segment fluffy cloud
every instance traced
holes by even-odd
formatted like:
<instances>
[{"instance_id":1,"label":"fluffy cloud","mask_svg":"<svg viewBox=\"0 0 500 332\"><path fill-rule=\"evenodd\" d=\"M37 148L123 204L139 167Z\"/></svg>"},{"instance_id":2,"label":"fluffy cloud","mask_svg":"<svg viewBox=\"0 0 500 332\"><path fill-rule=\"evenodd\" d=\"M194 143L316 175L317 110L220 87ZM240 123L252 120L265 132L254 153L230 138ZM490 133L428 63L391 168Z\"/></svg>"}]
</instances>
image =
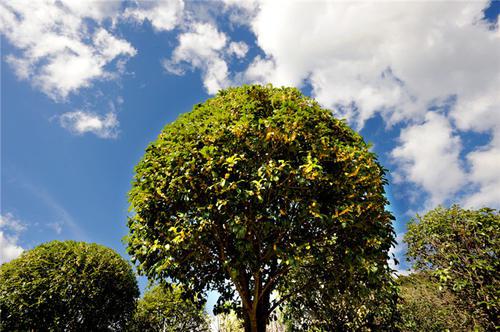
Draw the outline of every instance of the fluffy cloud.
<instances>
[{"instance_id":1,"label":"fluffy cloud","mask_svg":"<svg viewBox=\"0 0 500 332\"><path fill-rule=\"evenodd\" d=\"M214 94L220 89L230 85L230 81L228 77L228 66L225 58L235 54L238 58L244 56L248 49L247 45L242 42L237 43L231 42L227 48L228 38L224 33L218 31L212 24L208 23L195 22L188 27L188 31L181 33L178 37L179 44L174 50L170 59L163 61L164 68L169 72L179 75L184 73L186 64L189 68L198 69L202 71L204 85L209 94Z\"/></svg>"},{"instance_id":2,"label":"fluffy cloud","mask_svg":"<svg viewBox=\"0 0 500 332\"><path fill-rule=\"evenodd\" d=\"M0 231L0 265L13 259L19 256L23 252L23 248L17 244L17 238L6 236L3 231Z\"/></svg>"},{"instance_id":3,"label":"fluffy cloud","mask_svg":"<svg viewBox=\"0 0 500 332\"><path fill-rule=\"evenodd\" d=\"M134 56L137 51L126 41L115 37L102 27L104 20L113 20L118 16L121 3L114 1L104 1L93 3L82 1L42 1L22 2L14 1L3 1L0 5L0 32L4 34L11 44L20 50L18 54L11 54L6 57L7 62L13 67L18 77L27 80L55 100L65 99L68 95L91 85L95 81L114 77L111 65L116 59Z\"/></svg>"},{"instance_id":4,"label":"fluffy cloud","mask_svg":"<svg viewBox=\"0 0 500 332\"><path fill-rule=\"evenodd\" d=\"M144 2L137 2L135 7L126 9L122 17L126 19L141 23L147 19L156 31L168 31L178 27L183 31L177 36L178 43L169 59L163 59L162 63L165 70L173 75L182 75L188 70L201 70L203 83L208 93L213 94L220 89L230 85L228 61L231 57L243 58L248 51L248 46L243 42L231 42L226 34L217 29L214 22L206 22L206 17L202 18L204 11L197 7L192 10L185 9L184 1L180 0L172 1Z\"/></svg>"},{"instance_id":5,"label":"fluffy cloud","mask_svg":"<svg viewBox=\"0 0 500 332\"><path fill-rule=\"evenodd\" d=\"M479 208L485 206L500 208L500 179L499 175L500 157L500 135L496 133L496 138L490 146L468 154L467 159L472 167L469 176L470 181L478 187L477 191L464 199L462 203L468 207Z\"/></svg>"},{"instance_id":6,"label":"fluffy cloud","mask_svg":"<svg viewBox=\"0 0 500 332\"><path fill-rule=\"evenodd\" d=\"M441 114L428 112L423 123L410 126L402 130L399 139L400 145L392 151L392 155L399 167L399 173L396 173L396 179L403 179L412 181L431 194L430 207L445 201L462 188L465 184L466 179L465 174L460 164L460 158L461 142L459 137L455 135L447 118Z\"/></svg>"},{"instance_id":7,"label":"fluffy cloud","mask_svg":"<svg viewBox=\"0 0 500 332\"><path fill-rule=\"evenodd\" d=\"M248 82L270 82L279 85L311 86L314 97L325 106L331 108L338 116L347 118L354 127L362 128L366 121L379 113L388 125L402 127L399 145L392 153L403 179L415 183L430 194L429 204L441 203L468 190L469 186L476 188L462 201L469 205L488 204L500 207L498 177L494 175L494 165L500 164L499 154L500 115L500 29L482 20L484 10L489 4L489 0L469 2L375 2L291 2L283 7L281 2L259 1L256 9L246 3L238 9L255 14L242 24L250 26L263 53L255 57L243 75ZM458 136L468 131L484 132L492 135L492 142L469 155L461 162L462 145ZM445 104L450 110L445 114L431 114L433 107ZM230 8L239 4L227 1Z\"/></svg>"},{"instance_id":8,"label":"fluffy cloud","mask_svg":"<svg viewBox=\"0 0 500 332\"><path fill-rule=\"evenodd\" d=\"M162 0L160 1L139 1L135 3L136 7L132 8L127 8L124 13L123 17L139 23L145 22L143 21L148 20L156 31L168 31L174 29L181 21L183 15L184 3L182 0Z\"/></svg>"},{"instance_id":9,"label":"fluffy cloud","mask_svg":"<svg viewBox=\"0 0 500 332\"><path fill-rule=\"evenodd\" d=\"M446 98L451 95L459 95L457 109L463 104L482 97L490 106L499 102L496 90L500 82L499 70L490 70L499 67L500 33L480 20L487 1L470 3L430 2L401 3L319 2L312 3L294 2L282 7L280 2L263 2L250 24L257 38L257 42L266 55L267 67L272 64L271 80L276 84L299 85L311 83L315 96L323 103L361 125L378 111L391 123L426 114L426 106L437 99ZM254 63L262 67L262 60ZM254 72L252 65L248 71Z\"/></svg>"},{"instance_id":10,"label":"fluffy cloud","mask_svg":"<svg viewBox=\"0 0 500 332\"><path fill-rule=\"evenodd\" d=\"M229 45L228 49L228 53L229 55L233 55L233 54L238 58L243 58L246 54L248 51L248 45L243 42L231 42Z\"/></svg>"},{"instance_id":11,"label":"fluffy cloud","mask_svg":"<svg viewBox=\"0 0 500 332\"><path fill-rule=\"evenodd\" d=\"M86 133L92 133L101 138L116 138L118 134L118 129L119 123L117 119L116 114L112 112L108 113L104 116L99 115L95 113L82 111L75 111L62 114L59 118L60 123L62 127L78 135L82 135Z\"/></svg>"},{"instance_id":12,"label":"fluffy cloud","mask_svg":"<svg viewBox=\"0 0 500 332\"><path fill-rule=\"evenodd\" d=\"M19 256L23 252L23 248L18 244L18 238L19 234L27 228L22 222L18 220L10 213L5 214L0 216L0 265L13 259Z\"/></svg>"}]
</instances>

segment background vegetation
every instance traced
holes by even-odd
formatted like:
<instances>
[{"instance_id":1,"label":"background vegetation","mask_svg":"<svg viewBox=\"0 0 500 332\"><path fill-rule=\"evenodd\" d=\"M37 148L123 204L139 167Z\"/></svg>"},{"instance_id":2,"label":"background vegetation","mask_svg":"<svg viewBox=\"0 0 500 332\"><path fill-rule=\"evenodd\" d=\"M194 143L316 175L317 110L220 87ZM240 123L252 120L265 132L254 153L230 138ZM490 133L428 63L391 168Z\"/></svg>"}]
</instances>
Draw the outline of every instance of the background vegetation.
<instances>
[{"instance_id":1,"label":"background vegetation","mask_svg":"<svg viewBox=\"0 0 500 332\"><path fill-rule=\"evenodd\" d=\"M209 320L203 309L203 303L195 303L190 299L185 297L182 287L178 285L156 285L148 290L139 301L130 328L131 332L135 331L139 332L144 331L163 331L167 332L180 331L190 331L195 332L210 331Z\"/></svg>"},{"instance_id":2,"label":"background vegetation","mask_svg":"<svg viewBox=\"0 0 500 332\"><path fill-rule=\"evenodd\" d=\"M416 273L408 276L401 276L397 279L400 286L400 293L401 299L398 307L401 317L400 327L402 331L473 331L475 327L479 330L483 329L479 326L475 326L473 315L465 310L461 309L457 302L456 296L450 291L446 289L440 289L439 285L430 275L423 273Z\"/></svg>"},{"instance_id":3,"label":"background vegetation","mask_svg":"<svg viewBox=\"0 0 500 332\"><path fill-rule=\"evenodd\" d=\"M500 271L500 211L487 208L476 210L461 209L458 205L454 205L449 208L439 207L430 211L423 216L418 216L409 223L405 239L408 244L408 258L413 262L415 270L428 272L438 281L440 285L456 296L457 304L472 315L475 325L481 325L491 330L500 325L500 279L498 271Z\"/></svg>"}]
</instances>

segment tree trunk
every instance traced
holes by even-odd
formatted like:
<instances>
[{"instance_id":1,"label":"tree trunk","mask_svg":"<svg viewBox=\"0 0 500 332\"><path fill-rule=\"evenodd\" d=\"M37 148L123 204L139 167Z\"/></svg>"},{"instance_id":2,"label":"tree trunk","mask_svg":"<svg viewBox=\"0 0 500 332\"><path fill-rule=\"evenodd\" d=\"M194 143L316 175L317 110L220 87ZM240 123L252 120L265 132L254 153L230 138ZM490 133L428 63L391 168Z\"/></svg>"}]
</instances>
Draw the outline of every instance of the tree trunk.
<instances>
[{"instance_id":1,"label":"tree trunk","mask_svg":"<svg viewBox=\"0 0 500 332\"><path fill-rule=\"evenodd\" d=\"M245 332L265 332L268 318L270 313L269 311L270 307L270 297L271 289L266 289L263 294L258 291L262 291L259 276L256 276L257 290L248 291L248 279L243 279L240 287L236 287L243 302L243 310L244 326ZM254 294L254 298L249 294ZM244 273L240 274L244 276Z\"/></svg>"},{"instance_id":2,"label":"tree trunk","mask_svg":"<svg viewBox=\"0 0 500 332\"><path fill-rule=\"evenodd\" d=\"M264 315L260 315L256 312L252 312L247 314L248 319L245 320L245 332L264 332L266 331L266 327L267 317Z\"/></svg>"},{"instance_id":3,"label":"tree trunk","mask_svg":"<svg viewBox=\"0 0 500 332\"><path fill-rule=\"evenodd\" d=\"M264 295L257 305L255 310L249 310L245 311L244 316L244 324L245 332L265 332L267 323L269 306L269 294L264 294Z\"/></svg>"}]
</instances>

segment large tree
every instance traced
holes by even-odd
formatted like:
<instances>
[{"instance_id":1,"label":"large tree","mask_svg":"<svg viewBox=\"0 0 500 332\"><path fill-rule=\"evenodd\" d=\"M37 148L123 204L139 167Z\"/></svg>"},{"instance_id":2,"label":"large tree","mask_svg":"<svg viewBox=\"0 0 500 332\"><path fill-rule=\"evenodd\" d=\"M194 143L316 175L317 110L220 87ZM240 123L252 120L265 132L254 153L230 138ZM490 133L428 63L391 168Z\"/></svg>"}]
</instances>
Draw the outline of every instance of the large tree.
<instances>
[{"instance_id":1,"label":"large tree","mask_svg":"<svg viewBox=\"0 0 500 332\"><path fill-rule=\"evenodd\" d=\"M139 293L135 276L129 263L112 250L101 245L70 241L53 241L38 246L22 254L19 258L0 266L0 330L77 331L119 331L124 329L134 311L136 299Z\"/></svg>"},{"instance_id":2,"label":"large tree","mask_svg":"<svg viewBox=\"0 0 500 332\"><path fill-rule=\"evenodd\" d=\"M409 223L405 239L408 245L408 257L414 264L415 269L421 271L427 271L436 278L442 285L455 294L458 301L474 318L477 325L481 325L493 330L500 327L500 279L499 275L500 267L500 214L498 210L484 208L477 210L462 209L457 204L449 208L439 207L430 211L423 216L418 216Z\"/></svg>"},{"instance_id":3,"label":"large tree","mask_svg":"<svg viewBox=\"0 0 500 332\"><path fill-rule=\"evenodd\" d=\"M384 171L362 137L312 100L293 88L275 88L271 86L244 86L220 91L215 98L207 100L165 127L156 141L149 145L144 156L135 169L136 173L129 196L133 213L129 221L128 251L138 263L138 270L152 279L179 281L194 292L216 290L220 295L216 311L235 309L241 314L247 331L264 331L268 319L273 311L296 292L306 292L315 280L289 278L291 269L313 269L329 258L330 265L342 271L354 268L385 274L387 270L388 251L394 241L391 215L385 208L387 201L384 195ZM274 290L280 290L279 297L270 297Z\"/></svg>"}]
</instances>

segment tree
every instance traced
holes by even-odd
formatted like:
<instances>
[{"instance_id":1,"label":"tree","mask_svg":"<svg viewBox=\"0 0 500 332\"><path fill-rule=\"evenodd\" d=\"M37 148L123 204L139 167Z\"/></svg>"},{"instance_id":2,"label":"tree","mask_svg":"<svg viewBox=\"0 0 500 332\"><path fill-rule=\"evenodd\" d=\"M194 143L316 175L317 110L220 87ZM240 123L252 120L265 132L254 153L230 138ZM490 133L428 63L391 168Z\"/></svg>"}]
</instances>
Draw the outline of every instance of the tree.
<instances>
[{"instance_id":1,"label":"tree","mask_svg":"<svg viewBox=\"0 0 500 332\"><path fill-rule=\"evenodd\" d=\"M446 289L440 289L439 284L429 275L425 273L415 273L408 276L399 276L398 281L400 288L401 301L398 305L401 316L399 327L404 332L414 332L427 331L431 332L446 331L481 331L481 326L474 326L473 319L469 313L460 308L457 304L457 299L453 293Z\"/></svg>"},{"instance_id":2,"label":"tree","mask_svg":"<svg viewBox=\"0 0 500 332\"><path fill-rule=\"evenodd\" d=\"M163 285L156 285L145 293L143 298L139 300L136 311L134 315L131 331L169 332L176 331L209 331L208 317L204 312L201 304L196 303L184 297L182 286L176 285L170 285L170 287Z\"/></svg>"},{"instance_id":3,"label":"tree","mask_svg":"<svg viewBox=\"0 0 500 332\"><path fill-rule=\"evenodd\" d=\"M474 318L476 325L482 325L489 329L494 329L500 325L500 280L498 272L500 268L500 211L487 208L476 210L461 209L458 205L454 205L448 209L439 207L429 212L422 217L418 216L410 221L405 239L408 244L408 259L414 263L414 269L421 271L429 271L445 287L455 294L461 306L467 309Z\"/></svg>"},{"instance_id":4,"label":"tree","mask_svg":"<svg viewBox=\"0 0 500 332\"><path fill-rule=\"evenodd\" d=\"M274 310L295 293L307 291L311 280L296 282L288 277L291 269L312 269L328 259L332 260L331 265L346 270L351 266L375 272L387 270L388 251L394 241L391 215L385 208L387 201L384 195L385 172L362 138L345 124L294 88L275 88L271 86L245 86L220 91L217 95L166 126L156 141L149 145L144 156L135 169L135 176L129 197L133 214L129 220L128 250L138 265L138 270L152 279L178 281L198 293L212 289L220 294L216 312L234 309L243 317L246 331L264 331L268 319ZM280 290L280 298L270 298L274 290Z\"/></svg>"},{"instance_id":5,"label":"tree","mask_svg":"<svg viewBox=\"0 0 500 332\"><path fill-rule=\"evenodd\" d=\"M135 307L135 301L139 294L136 280L130 265L114 251L101 245L70 241L53 241L38 246L22 254L19 258L0 266L0 305L2 330L39 330L98 331L121 330L125 327Z\"/></svg>"}]
</instances>

